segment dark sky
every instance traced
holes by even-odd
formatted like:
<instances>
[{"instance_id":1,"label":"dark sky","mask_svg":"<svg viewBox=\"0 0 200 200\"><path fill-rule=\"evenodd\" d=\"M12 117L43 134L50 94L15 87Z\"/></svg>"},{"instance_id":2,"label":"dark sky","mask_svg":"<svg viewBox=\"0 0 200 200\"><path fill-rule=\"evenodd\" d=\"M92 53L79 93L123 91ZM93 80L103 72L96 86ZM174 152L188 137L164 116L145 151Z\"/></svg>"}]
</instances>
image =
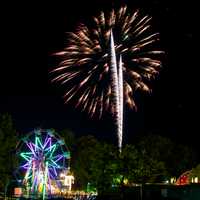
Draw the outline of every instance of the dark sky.
<instances>
[{"instance_id":1,"label":"dark sky","mask_svg":"<svg viewBox=\"0 0 200 200\"><path fill-rule=\"evenodd\" d=\"M1 48L2 52L1 56L0 81L0 113L9 112L13 117L15 125L19 132L25 133L37 127L48 128L54 128L58 130L65 128L69 128L73 130L78 134L96 134L111 139L115 137L109 132L113 132L113 124L111 119L107 117L99 121L89 119L85 113L81 113L68 105L64 105L62 97L62 92L57 86L50 83L48 72L55 62L51 55L52 53L62 49L66 40L65 32L74 30L79 21L86 21L103 9L108 9L111 5L118 6L120 2L127 3L130 8L139 8L145 13L153 16L153 25L155 30L160 32L161 44L162 49L166 52L163 62L163 68L158 79L153 82L153 92L150 96L140 93L138 100L138 112L125 110L124 138L127 142L132 139L133 135L142 134L147 132L158 133L193 146L198 144L198 124L197 117L199 105L197 96L198 92L197 79L194 78L197 65L195 64L194 51L192 43L193 37L193 6L192 1L185 2L181 1L151 0L119 1L101 0L67 1L53 1L43 4L35 2L18 3L9 2L2 6L4 13L1 19Z\"/></svg>"}]
</instances>

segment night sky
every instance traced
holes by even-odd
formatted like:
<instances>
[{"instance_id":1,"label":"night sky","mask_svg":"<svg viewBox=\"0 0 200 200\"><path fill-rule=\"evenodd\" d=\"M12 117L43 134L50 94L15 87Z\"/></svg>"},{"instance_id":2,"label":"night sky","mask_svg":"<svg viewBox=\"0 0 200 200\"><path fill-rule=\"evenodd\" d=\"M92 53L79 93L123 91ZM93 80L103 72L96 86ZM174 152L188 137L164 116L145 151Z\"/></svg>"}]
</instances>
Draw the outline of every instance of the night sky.
<instances>
[{"instance_id":1,"label":"night sky","mask_svg":"<svg viewBox=\"0 0 200 200\"><path fill-rule=\"evenodd\" d=\"M56 85L50 83L49 72L55 63L52 53L56 52L62 49L66 41L65 32L70 31L74 31L77 25L80 21L87 22L101 10L108 10L112 5L117 6L122 2L127 4L130 8L140 8L143 13L153 16L152 24L154 29L160 33L161 43L161 47L166 53L163 59L163 67L157 80L153 81L152 87L153 92L150 96L143 93L138 94L137 99L138 111L136 112L126 109L124 115L125 119L124 130L124 138L126 142L131 141L135 135L150 133L157 133L179 142L195 146L199 144L198 135L198 111L199 107L197 93L198 95L198 80L194 78L197 71L194 56L194 50L192 45L193 35L193 5L192 1L181 1L151 0L119 1L101 0L67 1L52 1L45 4L28 2L24 3L8 3L1 6L4 11L1 26L1 49L0 88L0 113L8 112L13 116L15 126L20 133L26 133L37 127L46 128L53 128L57 130L68 128L72 130L77 134L93 134L112 141L116 137L113 133L113 122L111 118L105 116L102 120L90 119L86 114L74 109L72 105L64 105L62 97L63 91Z\"/></svg>"}]
</instances>

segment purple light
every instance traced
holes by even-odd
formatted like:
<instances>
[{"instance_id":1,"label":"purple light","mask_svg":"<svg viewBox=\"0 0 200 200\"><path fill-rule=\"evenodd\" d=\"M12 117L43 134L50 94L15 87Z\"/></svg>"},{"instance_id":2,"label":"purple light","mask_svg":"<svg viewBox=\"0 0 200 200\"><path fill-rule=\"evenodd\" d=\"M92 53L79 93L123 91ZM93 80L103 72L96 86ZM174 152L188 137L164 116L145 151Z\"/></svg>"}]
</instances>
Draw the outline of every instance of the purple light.
<instances>
[{"instance_id":1,"label":"purple light","mask_svg":"<svg viewBox=\"0 0 200 200\"><path fill-rule=\"evenodd\" d=\"M43 198L45 198L46 192L50 194L52 189L51 186L51 180L57 180L60 172L68 167L64 165L66 161L65 155L67 151L64 151L64 145L59 144L60 138L55 136L51 133L51 135L48 134L48 131L34 132L25 138L22 142L21 153L19 153L20 157L23 159L23 163L20 167L20 171L21 171L24 177L24 181L25 186L30 185L29 192L39 194L41 194L41 189ZM25 177L24 175L25 172Z\"/></svg>"}]
</instances>

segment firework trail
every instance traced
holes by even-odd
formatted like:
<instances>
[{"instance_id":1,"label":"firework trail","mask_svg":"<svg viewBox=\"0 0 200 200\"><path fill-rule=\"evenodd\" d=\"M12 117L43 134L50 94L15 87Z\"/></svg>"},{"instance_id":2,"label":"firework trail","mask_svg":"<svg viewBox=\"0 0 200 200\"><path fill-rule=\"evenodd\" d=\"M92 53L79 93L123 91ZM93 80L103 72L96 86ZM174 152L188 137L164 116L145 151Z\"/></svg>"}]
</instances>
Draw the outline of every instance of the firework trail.
<instances>
[{"instance_id":1,"label":"firework trail","mask_svg":"<svg viewBox=\"0 0 200 200\"><path fill-rule=\"evenodd\" d=\"M119 67L118 79L119 89L119 105L118 103L119 108L119 112L118 129L118 145L121 152L122 145L123 133L123 73L122 58L120 54L119 65L118 63Z\"/></svg>"},{"instance_id":2,"label":"firework trail","mask_svg":"<svg viewBox=\"0 0 200 200\"><path fill-rule=\"evenodd\" d=\"M118 142L118 146L121 152L122 142L122 125L122 120L123 114L122 116L123 109L122 111L123 103L123 95L122 72L122 68L121 57L120 55L120 60L118 65L117 64L117 60L115 50L113 35L111 30L110 42L111 56L110 70L111 74L111 81L112 91L114 99L114 107L117 124L117 130ZM119 70L117 69L118 67L119 69ZM119 67L117 66L119 65Z\"/></svg>"},{"instance_id":3,"label":"firework trail","mask_svg":"<svg viewBox=\"0 0 200 200\"><path fill-rule=\"evenodd\" d=\"M152 91L148 86L151 79L155 78L161 66L160 57L162 51L157 50L156 43L158 39L158 33L152 33L150 23L151 17L147 16L140 16L138 10L132 13L128 12L127 7L123 6L118 10L112 10L108 13L101 12L97 17L94 17L90 25L80 24L75 32L68 33L68 44L61 52L55 53L63 59L56 68L52 70L52 81L61 83L66 91L64 97L66 103L70 102L83 111L87 111L90 116L97 116L101 117L105 110L109 111L114 114L118 122L122 124L122 119L119 119L123 112L123 101L128 107L137 109L134 99L134 91L141 90L147 92ZM123 70L123 78L120 74ZM122 130L122 125L118 125L118 130L120 126Z\"/></svg>"}]
</instances>

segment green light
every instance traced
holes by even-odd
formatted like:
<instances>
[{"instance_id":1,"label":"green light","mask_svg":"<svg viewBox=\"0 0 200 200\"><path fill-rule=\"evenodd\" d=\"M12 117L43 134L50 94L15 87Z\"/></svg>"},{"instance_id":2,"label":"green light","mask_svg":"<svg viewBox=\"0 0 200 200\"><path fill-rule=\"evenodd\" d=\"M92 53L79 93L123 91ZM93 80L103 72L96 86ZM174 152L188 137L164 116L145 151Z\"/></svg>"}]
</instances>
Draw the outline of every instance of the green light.
<instances>
[{"instance_id":1,"label":"green light","mask_svg":"<svg viewBox=\"0 0 200 200\"><path fill-rule=\"evenodd\" d=\"M64 152L63 154L65 158L70 158L70 152Z\"/></svg>"},{"instance_id":2,"label":"green light","mask_svg":"<svg viewBox=\"0 0 200 200\"><path fill-rule=\"evenodd\" d=\"M49 161L45 162L45 175L43 183L43 200L45 199L46 188L47 184L45 183L47 183L47 179L48 167L48 162Z\"/></svg>"},{"instance_id":3,"label":"green light","mask_svg":"<svg viewBox=\"0 0 200 200\"><path fill-rule=\"evenodd\" d=\"M65 144L64 140L60 139L62 140L60 140L57 142L61 145L64 145Z\"/></svg>"},{"instance_id":4,"label":"green light","mask_svg":"<svg viewBox=\"0 0 200 200\"><path fill-rule=\"evenodd\" d=\"M59 165L52 160L50 161L55 165L51 165L55 167L56 166L58 168L60 168L60 165Z\"/></svg>"},{"instance_id":5,"label":"green light","mask_svg":"<svg viewBox=\"0 0 200 200\"><path fill-rule=\"evenodd\" d=\"M35 138L35 144L36 144L36 147L40 148L41 147L41 149L43 149L43 146L42 143L41 143L40 138L36 136L36 138ZM39 146L40 146L40 147Z\"/></svg>"},{"instance_id":6,"label":"green light","mask_svg":"<svg viewBox=\"0 0 200 200\"><path fill-rule=\"evenodd\" d=\"M26 180L30 178L29 177L31 167L30 167L27 172L25 176L25 178Z\"/></svg>"},{"instance_id":7,"label":"green light","mask_svg":"<svg viewBox=\"0 0 200 200\"><path fill-rule=\"evenodd\" d=\"M43 149L43 146L40 140L40 138L38 138L38 142L41 148Z\"/></svg>"},{"instance_id":8,"label":"green light","mask_svg":"<svg viewBox=\"0 0 200 200\"><path fill-rule=\"evenodd\" d=\"M22 151L18 154L23 162L20 168L21 172L23 173L24 179L23 183L26 188L26 192L30 193L32 195L37 195L37 197L42 199L42 200L46 199L48 192L51 192L51 180L57 180L60 170L65 168L65 164L66 158L70 158L70 153L66 151L65 153L63 149L64 141L61 139L56 137L51 133L43 132L36 131L33 136L29 135L24 141L23 139L24 145L23 149L26 151ZM60 185L56 183L58 188Z\"/></svg>"},{"instance_id":9,"label":"green light","mask_svg":"<svg viewBox=\"0 0 200 200\"><path fill-rule=\"evenodd\" d=\"M36 152L36 148L38 147L38 143L37 140L38 142L38 137L36 135L35 140L35 150Z\"/></svg>"},{"instance_id":10,"label":"green light","mask_svg":"<svg viewBox=\"0 0 200 200\"><path fill-rule=\"evenodd\" d=\"M30 152L26 152L28 153L20 153L20 156L24 158L26 161L30 161L32 153ZM29 155L30 155L30 156L29 157Z\"/></svg>"},{"instance_id":11,"label":"green light","mask_svg":"<svg viewBox=\"0 0 200 200\"><path fill-rule=\"evenodd\" d=\"M50 151L51 151L50 157L52 157L53 154L56 148L56 144L54 144L51 149Z\"/></svg>"}]
</instances>

